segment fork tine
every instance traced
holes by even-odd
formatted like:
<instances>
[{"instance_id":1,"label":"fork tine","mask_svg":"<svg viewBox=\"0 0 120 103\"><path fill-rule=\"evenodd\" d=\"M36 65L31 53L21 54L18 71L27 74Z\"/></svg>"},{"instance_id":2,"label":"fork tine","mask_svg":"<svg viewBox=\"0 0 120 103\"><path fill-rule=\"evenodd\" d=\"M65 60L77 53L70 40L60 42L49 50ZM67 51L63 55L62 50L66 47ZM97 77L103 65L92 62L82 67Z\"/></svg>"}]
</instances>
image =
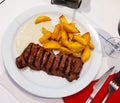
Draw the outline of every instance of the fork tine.
<instances>
[{"instance_id":1,"label":"fork tine","mask_svg":"<svg viewBox=\"0 0 120 103\"><path fill-rule=\"evenodd\" d=\"M106 103L105 102L110 94L115 91L119 89L120 85L120 71L116 73L115 73L112 79L109 84L108 89L109 89L107 94L103 100L102 103Z\"/></svg>"}]
</instances>

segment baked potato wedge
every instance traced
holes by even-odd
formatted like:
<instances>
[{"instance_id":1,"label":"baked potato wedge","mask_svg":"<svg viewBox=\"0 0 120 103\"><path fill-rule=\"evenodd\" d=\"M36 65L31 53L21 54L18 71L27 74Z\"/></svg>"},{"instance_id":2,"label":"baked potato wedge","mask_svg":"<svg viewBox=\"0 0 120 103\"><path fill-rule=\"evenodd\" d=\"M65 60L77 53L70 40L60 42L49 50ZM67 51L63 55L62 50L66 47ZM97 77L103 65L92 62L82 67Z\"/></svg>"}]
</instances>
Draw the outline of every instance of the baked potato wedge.
<instances>
[{"instance_id":1,"label":"baked potato wedge","mask_svg":"<svg viewBox=\"0 0 120 103\"><path fill-rule=\"evenodd\" d=\"M51 18L47 16L38 16L35 20L35 24L36 24L47 21L51 21Z\"/></svg>"},{"instance_id":2,"label":"baked potato wedge","mask_svg":"<svg viewBox=\"0 0 120 103\"><path fill-rule=\"evenodd\" d=\"M59 50L60 51L66 54L72 54L72 51L65 47L60 47Z\"/></svg>"},{"instance_id":3,"label":"baked potato wedge","mask_svg":"<svg viewBox=\"0 0 120 103\"><path fill-rule=\"evenodd\" d=\"M91 48L89 49L94 49L95 48L94 44L90 41L88 44L88 46Z\"/></svg>"},{"instance_id":4,"label":"baked potato wedge","mask_svg":"<svg viewBox=\"0 0 120 103\"><path fill-rule=\"evenodd\" d=\"M85 40L87 39L85 39L80 35L74 35L74 40L75 40L82 44L83 45L87 45L88 42Z\"/></svg>"},{"instance_id":5,"label":"baked potato wedge","mask_svg":"<svg viewBox=\"0 0 120 103\"><path fill-rule=\"evenodd\" d=\"M81 36L88 42L90 42L91 38L90 34L91 33L87 32Z\"/></svg>"},{"instance_id":6,"label":"baked potato wedge","mask_svg":"<svg viewBox=\"0 0 120 103\"><path fill-rule=\"evenodd\" d=\"M49 32L46 28L43 27L42 30L43 35L40 39L39 37L39 42L42 43L43 43L50 38L52 34L50 30Z\"/></svg>"},{"instance_id":7,"label":"baked potato wedge","mask_svg":"<svg viewBox=\"0 0 120 103\"><path fill-rule=\"evenodd\" d=\"M60 31L60 24L56 24L54 28L54 30L52 34L51 39L54 39L52 40L57 39L58 36Z\"/></svg>"},{"instance_id":8,"label":"baked potato wedge","mask_svg":"<svg viewBox=\"0 0 120 103\"><path fill-rule=\"evenodd\" d=\"M71 24L64 23L63 26L63 28L66 32L71 33L79 33L80 32L77 28L70 25Z\"/></svg>"},{"instance_id":9,"label":"baked potato wedge","mask_svg":"<svg viewBox=\"0 0 120 103\"><path fill-rule=\"evenodd\" d=\"M84 46L77 42L70 42L67 46L69 49L75 53L77 53L81 52L84 48Z\"/></svg>"},{"instance_id":10,"label":"baked potato wedge","mask_svg":"<svg viewBox=\"0 0 120 103\"><path fill-rule=\"evenodd\" d=\"M84 49L84 50L81 56L81 60L84 62L85 62L89 59L91 54L90 49L89 45L88 47L87 45Z\"/></svg>"},{"instance_id":11,"label":"baked potato wedge","mask_svg":"<svg viewBox=\"0 0 120 103\"><path fill-rule=\"evenodd\" d=\"M68 40L67 32L65 30L61 30L60 33L62 41L63 40Z\"/></svg>"},{"instance_id":12,"label":"baked potato wedge","mask_svg":"<svg viewBox=\"0 0 120 103\"><path fill-rule=\"evenodd\" d=\"M51 40L52 41L49 41L43 44L43 47L49 49L55 49L56 50L60 48L61 46L59 43L59 42Z\"/></svg>"},{"instance_id":13,"label":"baked potato wedge","mask_svg":"<svg viewBox=\"0 0 120 103\"><path fill-rule=\"evenodd\" d=\"M68 23L68 22L65 16L63 15L62 15L59 17L60 23Z\"/></svg>"}]
</instances>

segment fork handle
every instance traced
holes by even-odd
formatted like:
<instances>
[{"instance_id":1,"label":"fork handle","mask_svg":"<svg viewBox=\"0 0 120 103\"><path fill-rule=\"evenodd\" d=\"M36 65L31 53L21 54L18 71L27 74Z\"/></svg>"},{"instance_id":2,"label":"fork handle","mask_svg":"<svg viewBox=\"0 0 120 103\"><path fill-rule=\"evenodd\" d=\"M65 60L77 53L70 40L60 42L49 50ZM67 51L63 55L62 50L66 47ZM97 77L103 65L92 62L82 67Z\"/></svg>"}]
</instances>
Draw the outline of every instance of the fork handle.
<instances>
[{"instance_id":1,"label":"fork handle","mask_svg":"<svg viewBox=\"0 0 120 103\"><path fill-rule=\"evenodd\" d=\"M103 100L102 103L105 103L110 94L111 93L107 93L107 94Z\"/></svg>"}]
</instances>

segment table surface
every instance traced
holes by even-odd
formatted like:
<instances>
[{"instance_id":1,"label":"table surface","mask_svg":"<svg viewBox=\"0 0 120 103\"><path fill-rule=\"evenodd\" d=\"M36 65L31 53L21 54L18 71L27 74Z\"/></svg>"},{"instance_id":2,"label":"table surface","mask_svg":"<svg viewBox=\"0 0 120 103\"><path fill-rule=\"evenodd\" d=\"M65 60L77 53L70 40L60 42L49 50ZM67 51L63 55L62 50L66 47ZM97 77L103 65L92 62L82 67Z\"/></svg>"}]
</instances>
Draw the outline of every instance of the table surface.
<instances>
[{"instance_id":1,"label":"table surface","mask_svg":"<svg viewBox=\"0 0 120 103\"><path fill-rule=\"evenodd\" d=\"M79 9L76 9L76 11L78 11L83 15L84 15L87 20L91 23L98 33L99 32L100 32L107 36L109 35L110 36L119 37L117 28L120 18L120 14L119 12L120 8L119 3L120 5L120 0L82 0L82 4ZM1 50L0 53L0 93L0 100L2 103L6 103L10 102L15 103L23 103L27 102L32 103L64 103L62 99L62 98L51 99L39 97L34 96L24 91L17 87L17 86L9 77L6 73L5 71L4 64L3 65ZM46 8L48 6L46 5L51 5L50 0L6 0L0 4L0 47L2 47L2 39L4 35L4 33L7 27L12 20L14 20L15 17L20 14L24 11L29 9L30 8L40 5L45 5ZM116 71L120 70L120 64L118 63L120 60L118 59L111 58L105 55L105 54L103 51L102 62L99 71L95 78L96 79L100 77L108 68L114 65L116 66ZM0 0L1 3L2 0Z\"/></svg>"}]
</instances>

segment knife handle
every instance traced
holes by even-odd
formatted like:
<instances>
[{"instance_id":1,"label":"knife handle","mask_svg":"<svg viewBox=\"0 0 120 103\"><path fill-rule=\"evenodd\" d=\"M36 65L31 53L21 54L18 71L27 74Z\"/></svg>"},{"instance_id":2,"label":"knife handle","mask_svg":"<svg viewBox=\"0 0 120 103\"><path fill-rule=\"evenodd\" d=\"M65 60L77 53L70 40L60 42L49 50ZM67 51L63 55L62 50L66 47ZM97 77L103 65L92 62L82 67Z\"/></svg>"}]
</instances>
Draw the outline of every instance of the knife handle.
<instances>
[{"instance_id":1,"label":"knife handle","mask_svg":"<svg viewBox=\"0 0 120 103\"><path fill-rule=\"evenodd\" d=\"M87 99L86 103L91 103L91 102L93 98L91 96Z\"/></svg>"}]
</instances>

